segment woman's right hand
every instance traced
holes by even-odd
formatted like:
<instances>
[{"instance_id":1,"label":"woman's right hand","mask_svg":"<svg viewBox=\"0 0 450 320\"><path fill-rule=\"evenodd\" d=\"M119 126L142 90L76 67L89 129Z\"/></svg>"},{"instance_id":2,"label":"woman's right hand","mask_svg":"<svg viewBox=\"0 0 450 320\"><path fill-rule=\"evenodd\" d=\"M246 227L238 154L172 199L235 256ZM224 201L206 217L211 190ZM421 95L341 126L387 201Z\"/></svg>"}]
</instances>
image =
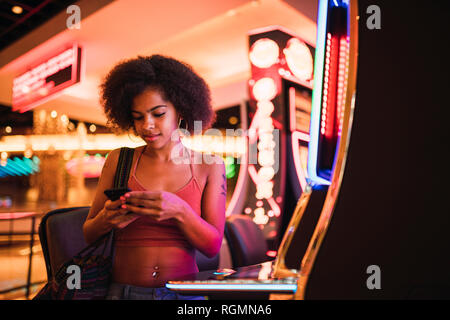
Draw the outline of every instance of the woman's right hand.
<instances>
[{"instance_id":1,"label":"woman's right hand","mask_svg":"<svg viewBox=\"0 0 450 320\"><path fill-rule=\"evenodd\" d=\"M114 201L108 200L106 201L102 210L100 211L99 216L110 226L115 229L121 229L125 227L140 217L140 215L132 213L127 209L123 209L122 207L125 203L125 198L121 197L120 199Z\"/></svg>"}]
</instances>

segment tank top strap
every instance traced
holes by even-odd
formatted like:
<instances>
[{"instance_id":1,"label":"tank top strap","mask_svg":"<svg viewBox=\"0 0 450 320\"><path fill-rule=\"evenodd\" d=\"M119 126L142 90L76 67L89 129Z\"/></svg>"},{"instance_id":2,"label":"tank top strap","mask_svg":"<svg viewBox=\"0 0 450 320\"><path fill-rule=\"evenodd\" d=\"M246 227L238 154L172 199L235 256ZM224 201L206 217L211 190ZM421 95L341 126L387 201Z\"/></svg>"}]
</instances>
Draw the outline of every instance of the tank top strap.
<instances>
[{"instance_id":1,"label":"tank top strap","mask_svg":"<svg viewBox=\"0 0 450 320\"><path fill-rule=\"evenodd\" d=\"M190 151L189 150L190 158L190 166L191 174L194 178L195 179L193 168L193 163L194 161L192 156L192 152Z\"/></svg>"},{"instance_id":2,"label":"tank top strap","mask_svg":"<svg viewBox=\"0 0 450 320\"><path fill-rule=\"evenodd\" d=\"M137 158L135 162L131 173L133 177L134 176L135 176L137 166L143 153L145 150L145 145L143 149L142 147L142 151L139 153Z\"/></svg>"}]
</instances>

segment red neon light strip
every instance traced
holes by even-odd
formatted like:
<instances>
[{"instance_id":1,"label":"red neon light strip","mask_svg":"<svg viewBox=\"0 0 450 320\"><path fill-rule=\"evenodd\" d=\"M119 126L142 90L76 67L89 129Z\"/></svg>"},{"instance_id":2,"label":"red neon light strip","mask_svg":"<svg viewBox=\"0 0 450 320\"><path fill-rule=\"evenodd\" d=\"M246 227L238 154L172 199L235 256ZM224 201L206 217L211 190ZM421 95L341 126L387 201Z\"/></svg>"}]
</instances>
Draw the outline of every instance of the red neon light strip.
<instances>
[{"instance_id":1,"label":"red neon light strip","mask_svg":"<svg viewBox=\"0 0 450 320\"><path fill-rule=\"evenodd\" d=\"M34 215L37 213L35 212L15 212L11 213L0 213L0 220L9 220L22 218Z\"/></svg>"}]
</instances>

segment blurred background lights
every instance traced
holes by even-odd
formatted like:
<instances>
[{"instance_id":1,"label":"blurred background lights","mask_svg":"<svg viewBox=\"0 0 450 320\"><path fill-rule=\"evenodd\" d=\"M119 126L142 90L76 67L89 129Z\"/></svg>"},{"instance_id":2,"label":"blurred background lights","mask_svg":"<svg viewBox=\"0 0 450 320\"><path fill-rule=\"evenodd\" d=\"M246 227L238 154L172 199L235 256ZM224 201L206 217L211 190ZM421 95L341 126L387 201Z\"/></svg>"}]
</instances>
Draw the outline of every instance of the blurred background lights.
<instances>
[{"instance_id":1,"label":"blurred background lights","mask_svg":"<svg viewBox=\"0 0 450 320\"><path fill-rule=\"evenodd\" d=\"M313 69L313 58L309 49L305 43L296 38L291 38L287 43L286 47L283 51L288 65L292 73L298 78L305 81L312 79Z\"/></svg>"},{"instance_id":2,"label":"blurred background lights","mask_svg":"<svg viewBox=\"0 0 450 320\"><path fill-rule=\"evenodd\" d=\"M265 77L258 80L253 87L253 94L256 100L272 100L277 94L277 88L275 82L272 78Z\"/></svg>"},{"instance_id":3,"label":"blurred background lights","mask_svg":"<svg viewBox=\"0 0 450 320\"><path fill-rule=\"evenodd\" d=\"M11 134L12 130L11 126L6 126L5 128L5 132L9 134L10 132Z\"/></svg>"},{"instance_id":4,"label":"blurred background lights","mask_svg":"<svg viewBox=\"0 0 450 320\"><path fill-rule=\"evenodd\" d=\"M19 6L16 5L12 7L11 10L14 13L18 15L22 13L23 12L23 8Z\"/></svg>"},{"instance_id":5,"label":"blurred background lights","mask_svg":"<svg viewBox=\"0 0 450 320\"><path fill-rule=\"evenodd\" d=\"M249 54L249 58L252 64L260 68L267 68L278 62L279 52L279 47L276 42L272 40L267 38L263 38L255 42L252 46Z\"/></svg>"},{"instance_id":6,"label":"blurred background lights","mask_svg":"<svg viewBox=\"0 0 450 320\"><path fill-rule=\"evenodd\" d=\"M94 132L96 131L96 127L95 124L91 124L89 127L89 131L93 133Z\"/></svg>"},{"instance_id":7,"label":"blurred background lights","mask_svg":"<svg viewBox=\"0 0 450 320\"><path fill-rule=\"evenodd\" d=\"M56 118L57 117L57 113L54 109L53 112L52 110L50 114L51 118Z\"/></svg>"},{"instance_id":8,"label":"blurred background lights","mask_svg":"<svg viewBox=\"0 0 450 320\"><path fill-rule=\"evenodd\" d=\"M257 104L258 112L261 116L265 116L266 117L271 115L274 110L274 106L272 102L262 100L264 101L258 101Z\"/></svg>"},{"instance_id":9,"label":"blurred background lights","mask_svg":"<svg viewBox=\"0 0 450 320\"><path fill-rule=\"evenodd\" d=\"M234 116L231 116L228 120L228 122L232 125L234 125L238 123L238 118Z\"/></svg>"}]
</instances>

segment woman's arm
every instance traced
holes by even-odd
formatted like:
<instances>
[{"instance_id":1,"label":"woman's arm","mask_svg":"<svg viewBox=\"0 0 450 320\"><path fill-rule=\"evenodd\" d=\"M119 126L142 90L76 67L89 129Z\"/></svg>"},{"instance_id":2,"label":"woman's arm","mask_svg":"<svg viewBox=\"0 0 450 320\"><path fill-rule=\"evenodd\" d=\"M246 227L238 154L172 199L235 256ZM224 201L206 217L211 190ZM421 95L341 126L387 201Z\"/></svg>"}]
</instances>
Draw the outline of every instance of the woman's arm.
<instances>
[{"instance_id":1,"label":"woman's arm","mask_svg":"<svg viewBox=\"0 0 450 320\"><path fill-rule=\"evenodd\" d=\"M83 231L85 239L88 244L91 243L97 239L102 235L117 227L121 228L135 220L137 216L133 214L125 215L128 211L120 208L124 201L120 200L110 201L103 192L107 189L112 188L114 184L114 178L118 160L120 149L111 151L106 160L97 186L96 193L89 212L83 227Z\"/></svg>"},{"instance_id":2,"label":"woman's arm","mask_svg":"<svg viewBox=\"0 0 450 320\"><path fill-rule=\"evenodd\" d=\"M190 243L208 257L214 257L220 250L224 231L227 187L226 182L225 167L221 158L215 157L215 162L209 166L209 171L207 180L202 197L202 210L201 217L194 212L191 207L185 207L177 217L178 225L188 239Z\"/></svg>"}]
</instances>

